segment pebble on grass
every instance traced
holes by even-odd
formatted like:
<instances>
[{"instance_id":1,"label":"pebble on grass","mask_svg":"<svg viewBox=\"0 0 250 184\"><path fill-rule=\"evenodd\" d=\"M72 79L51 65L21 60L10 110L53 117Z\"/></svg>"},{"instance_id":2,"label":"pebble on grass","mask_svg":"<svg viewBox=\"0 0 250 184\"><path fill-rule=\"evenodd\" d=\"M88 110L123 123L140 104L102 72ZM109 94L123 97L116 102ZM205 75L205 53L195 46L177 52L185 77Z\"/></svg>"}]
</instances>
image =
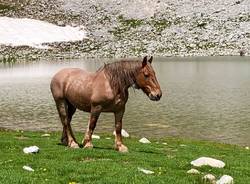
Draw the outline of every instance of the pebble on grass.
<instances>
[{"instance_id":1,"label":"pebble on grass","mask_svg":"<svg viewBox=\"0 0 250 184\"><path fill-rule=\"evenodd\" d=\"M189 174L200 174L200 172L196 169L191 169L186 172Z\"/></svg>"},{"instance_id":2,"label":"pebble on grass","mask_svg":"<svg viewBox=\"0 0 250 184\"><path fill-rule=\"evenodd\" d=\"M46 133L47 134L42 134L41 137L50 137L50 134Z\"/></svg>"},{"instance_id":3,"label":"pebble on grass","mask_svg":"<svg viewBox=\"0 0 250 184\"><path fill-rule=\"evenodd\" d=\"M204 176L203 179L205 182L215 183L216 177L215 176L211 174L208 174Z\"/></svg>"},{"instance_id":4,"label":"pebble on grass","mask_svg":"<svg viewBox=\"0 0 250 184\"><path fill-rule=\"evenodd\" d=\"M233 184L233 178L231 176L227 175L223 175L216 183L217 184Z\"/></svg>"},{"instance_id":5,"label":"pebble on grass","mask_svg":"<svg viewBox=\"0 0 250 184\"><path fill-rule=\"evenodd\" d=\"M207 157L201 157L191 162L191 165L198 167L205 166L207 165L212 167L219 168L223 168L225 165L225 163L219 160L213 158Z\"/></svg>"},{"instance_id":6,"label":"pebble on grass","mask_svg":"<svg viewBox=\"0 0 250 184\"><path fill-rule=\"evenodd\" d=\"M94 139L100 139L100 136L96 135L93 134L92 137Z\"/></svg>"},{"instance_id":7,"label":"pebble on grass","mask_svg":"<svg viewBox=\"0 0 250 184\"><path fill-rule=\"evenodd\" d=\"M151 143L147 138L144 137L140 139L139 142L144 143L144 144Z\"/></svg>"},{"instance_id":8,"label":"pebble on grass","mask_svg":"<svg viewBox=\"0 0 250 184\"><path fill-rule=\"evenodd\" d=\"M39 151L39 147L35 146L29 146L31 147L27 147L23 148L23 152L27 154L34 153L38 153Z\"/></svg>"},{"instance_id":9,"label":"pebble on grass","mask_svg":"<svg viewBox=\"0 0 250 184\"><path fill-rule=\"evenodd\" d=\"M127 138L128 136L129 138L129 135L127 131L123 129L121 131L122 136ZM116 135L116 132L114 130L113 135Z\"/></svg>"},{"instance_id":10,"label":"pebble on grass","mask_svg":"<svg viewBox=\"0 0 250 184\"><path fill-rule=\"evenodd\" d=\"M31 172L34 172L34 168L33 170L30 166L23 166L23 169Z\"/></svg>"},{"instance_id":11,"label":"pebble on grass","mask_svg":"<svg viewBox=\"0 0 250 184\"><path fill-rule=\"evenodd\" d=\"M154 174L154 171L152 171L138 167L138 170L146 174Z\"/></svg>"}]
</instances>

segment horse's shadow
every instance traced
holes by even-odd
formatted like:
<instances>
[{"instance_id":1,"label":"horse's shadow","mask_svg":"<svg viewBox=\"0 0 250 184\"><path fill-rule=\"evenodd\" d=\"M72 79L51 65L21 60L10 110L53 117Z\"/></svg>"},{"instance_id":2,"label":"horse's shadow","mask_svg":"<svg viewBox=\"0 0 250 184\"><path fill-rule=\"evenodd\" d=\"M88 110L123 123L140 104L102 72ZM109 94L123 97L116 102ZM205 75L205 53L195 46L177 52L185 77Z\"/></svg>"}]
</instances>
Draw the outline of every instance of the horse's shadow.
<instances>
[{"instance_id":1,"label":"horse's shadow","mask_svg":"<svg viewBox=\"0 0 250 184\"><path fill-rule=\"evenodd\" d=\"M93 149L106 150L114 150L114 148L112 147L106 147L94 146ZM58 146L67 147L67 146L62 143L57 143ZM83 144L78 144L81 149L83 149L84 148Z\"/></svg>"},{"instance_id":2,"label":"horse's shadow","mask_svg":"<svg viewBox=\"0 0 250 184\"><path fill-rule=\"evenodd\" d=\"M131 150L127 153L138 153L147 154L158 155L162 155L162 153L155 150L151 150L139 149L129 149ZM94 146L93 149L103 151L107 150L108 151L114 151L118 153L120 152L116 151L114 147L110 147L98 146ZM61 143L57 143L58 146L68 147L66 146L65 145ZM85 149L84 148L83 144L79 144L79 146L81 149Z\"/></svg>"}]
</instances>

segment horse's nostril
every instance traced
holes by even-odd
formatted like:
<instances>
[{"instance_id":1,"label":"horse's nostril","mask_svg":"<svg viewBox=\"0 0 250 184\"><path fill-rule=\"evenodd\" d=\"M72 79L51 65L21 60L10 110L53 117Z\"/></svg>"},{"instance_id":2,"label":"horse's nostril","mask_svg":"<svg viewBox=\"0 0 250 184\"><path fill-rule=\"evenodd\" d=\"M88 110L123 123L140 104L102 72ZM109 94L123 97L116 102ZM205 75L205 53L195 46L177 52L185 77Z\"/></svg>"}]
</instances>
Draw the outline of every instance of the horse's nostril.
<instances>
[{"instance_id":1,"label":"horse's nostril","mask_svg":"<svg viewBox=\"0 0 250 184\"><path fill-rule=\"evenodd\" d=\"M157 99L160 99L162 95L160 94L158 94L157 97Z\"/></svg>"}]
</instances>

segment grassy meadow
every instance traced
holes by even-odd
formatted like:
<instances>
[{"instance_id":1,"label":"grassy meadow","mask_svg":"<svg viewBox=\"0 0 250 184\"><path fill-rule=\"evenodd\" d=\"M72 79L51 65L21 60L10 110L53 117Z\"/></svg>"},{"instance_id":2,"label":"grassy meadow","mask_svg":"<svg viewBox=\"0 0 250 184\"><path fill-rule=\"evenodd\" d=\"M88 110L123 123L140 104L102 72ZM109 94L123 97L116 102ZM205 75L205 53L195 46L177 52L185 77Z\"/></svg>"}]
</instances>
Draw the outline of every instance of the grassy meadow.
<instances>
[{"instance_id":1,"label":"grassy meadow","mask_svg":"<svg viewBox=\"0 0 250 184\"><path fill-rule=\"evenodd\" d=\"M93 139L94 149L84 150L86 149L71 149L59 144L60 132L52 132L49 137L42 137L43 132L25 132L0 130L0 183L12 184L17 183L27 184L58 183L70 184L83 183L144 183L142 184L150 183L187 184L204 183L202 177L206 174L211 173L218 179L225 174L232 176L236 184L245 184L250 183L250 151L242 147L236 146L202 141L184 140L173 138L169 138L158 140L151 140L151 144L143 144L138 142L138 138L124 138L125 145L129 148L129 153L119 153L113 149L114 140L112 135L100 135L102 139ZM187 174L188 169L195 168L190 165L191 161L202 156L207 156L222 160L227 164L224 168L212 168L208 166L197 168L202 174ZM40 148L40 152L36 154L23 154L23 147L35 145ZM138 167L149 170L154 171L154 173L148 175L138 170ZM32 167L35 172L30 172L23 169L24 165ZM79 142L82 138L82 134L78 133L76 136ZM105 139L108 137L112 139Z\"/></svg>"}]
</instances>

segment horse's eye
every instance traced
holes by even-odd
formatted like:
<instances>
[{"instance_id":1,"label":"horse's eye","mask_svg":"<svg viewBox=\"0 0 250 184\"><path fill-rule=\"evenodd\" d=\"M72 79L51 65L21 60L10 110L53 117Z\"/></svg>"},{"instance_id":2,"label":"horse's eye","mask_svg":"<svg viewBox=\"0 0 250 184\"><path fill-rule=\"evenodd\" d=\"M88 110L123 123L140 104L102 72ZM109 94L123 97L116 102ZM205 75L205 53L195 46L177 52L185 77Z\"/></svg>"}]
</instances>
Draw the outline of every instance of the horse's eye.
<instances>
[{"instance_id":1,"label":"horse's eye","mask_svg":"<svg viewBox=\"0 0 250 184\"><path fill-rule=\"evenodd\" d=\"M150 77L149 76L148 74L144 74L145 81L146 80Z\"/></svg>"}]
</instances>

